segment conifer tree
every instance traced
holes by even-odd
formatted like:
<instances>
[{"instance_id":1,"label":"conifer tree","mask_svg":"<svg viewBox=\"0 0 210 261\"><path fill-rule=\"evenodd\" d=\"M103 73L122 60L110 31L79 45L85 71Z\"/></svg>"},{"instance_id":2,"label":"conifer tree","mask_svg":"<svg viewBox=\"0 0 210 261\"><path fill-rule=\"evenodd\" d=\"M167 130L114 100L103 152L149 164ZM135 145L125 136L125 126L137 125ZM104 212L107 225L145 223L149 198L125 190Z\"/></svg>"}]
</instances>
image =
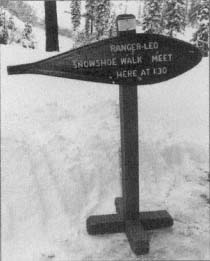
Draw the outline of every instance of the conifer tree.
<instances>
[{"instance_id":1,"label":"conifer tree","mask_svg":"<svg viewBox=\"0 0 210 261\"><path fill-rule=\"evenodd\" d=\"M13 16L10 16L7 24L8 34L9 37L8 42L10 45L12 42L16 42L20 41L20 35L18 35L16 26L15 25L14 21Z\"/></svg>"},{"instance_id":2,"label":"conifer tree","mask_svg":"<svg viewBox=\"0 0 210 261\"><path fill-rule=\"evenodd\" d=\"M95 12L97 4L97 0L86 0L86 4L85 6L86 12L84 16L85 16L85 29L86 35L88 38L88 36L93 34L93 30L95 17Z\"/></svg>"},{"instance_id":3,"label":"conifer tree","mask_svg":"<svg viewBox=\"0 0 210 261\"><path fill-rule=\"evenodd\" d=\"M11 17L10 15L9 20L7 25L8 29L13 30L15 29L15 25L14 20L12 16Z\"/></svg>"},{"instance_id":4,"label":"conifer tree","mask_svg":"<svg viewBox=\"0 0 210 261\"><path fill-rule=\"evenodd\" d=\"M110 0L99 0L98 3L97 7L96 5L95 16L95 26L97 34L97 39L99 39L103 36L105 31L107 30L109 22L110 16Z\"/></svg>"},{"instance_id":5,"label":"conifer tree","mask_svg":"<svg viewBox=\"0 0 210 261\"><path fill-rule=\"evenodd\" d=\"M188 19L190 23L190 24L194 26L196 23L197 25L197 14L202 0L193 0L191 3L191 4L188 15Z\"/></svg>"},{"instance_id":6,"label":"conifer tree","mask_svg":"<svg viewBox=\"0 0 210 261\"><path fill-rule=\"evenodd\" d=\"M154 0L149 0L145 1L144 11L143 24L143 30L148 33L159 33L162 31L161 20L162 22L161 17L162 1Z\"/></svg>"},{"instance_id":7,"label":"conifer tree","mask_svg":"<svg viewBox=\"0 0 210 261\"><path fill-rule=\"evenodd\" d=\"M32 25L28 22L26 22L25 25L22 35L24 39L30 40L32 32Z\"/></svg>"},{"instance_id":8,"label":"conifer tree","mask_svg":"<svg viewBox=\"0 0 210 261\"><path fill-rule=\"evenodd\" d=\"M164 5L163 18L163 22L165 30L166 30L165 33L170 36L173 37L175 32L183 32L183 31L185 28L185 9L186 11L185 5L185 1L183 0L166 0L165 4Z\"/></svg>"},{"instance_id":9,"label":"conifer tree","mask_svg":"<svg viewBox=\"0 0 210 261\"><path fill-rule=\"evenodd\" d=\"M8 42L8 36L9 38L8 31L6 17L5 12L3 8L0 8L0 44L7 44Z\"/></svg>"},{"instance_id":10,"label":"conifer tree","mask_svg":"<svg viewBox=\"0 0 210 261\"><path fill-rule=\"evenodd\" d=\"M79 27L81 19L81 0L72 0L71 3L71 7L70 5L71 11L71 18L73 26L73 29L75 32L78 27Z\"/></svg>"},{"instance_id":11,"label":"conifer tree","mask_svg":"<svg viewBox=\"0 0 210 261\"><path fill-rule=\"evenodd\" d=\"M0 26L6 25L5 24L5 20L6 20L5 16L5 12L3 8L1 6L0 11Z\"/></svg>"},{"instance_id":12,"label":"conifer tree","mask_svg":"<svg viewBox=\"0 0 210 261\"><path fill-rule=\"evenodd\" d=\"M112 11L110 15L109 24L108 22L109 27L107 29L109 33L109 37L112 37L117 35L117 31L116 20L116 15L115 11Z\"/></svg>"},{"instance_id":13,"label":"conifer tree","mask_svg":"<svg viewBox=\"0 0 210 261\"><path fill-rule=\"evenodd\" d=\"M200 4L198 4L197 9L197 13L196 17L197 17L198 28L194 34L192 39L196 46L200 48L204 56L206 56L208 55L209 45L209 0L202 0Z\"/></svg>"},{"instance_id":14,"label":"conifer tree","mask_svg":"<svg viewBox=\"0 0 210 261\"><path fill-rule=\"evenodd\" d=\"M22 46L26 48L28 47L34 49L35 47L32 35L32 26L30 22L26 22L25 25L25 26L22 33Z\"/></svg>"}]
</instances>

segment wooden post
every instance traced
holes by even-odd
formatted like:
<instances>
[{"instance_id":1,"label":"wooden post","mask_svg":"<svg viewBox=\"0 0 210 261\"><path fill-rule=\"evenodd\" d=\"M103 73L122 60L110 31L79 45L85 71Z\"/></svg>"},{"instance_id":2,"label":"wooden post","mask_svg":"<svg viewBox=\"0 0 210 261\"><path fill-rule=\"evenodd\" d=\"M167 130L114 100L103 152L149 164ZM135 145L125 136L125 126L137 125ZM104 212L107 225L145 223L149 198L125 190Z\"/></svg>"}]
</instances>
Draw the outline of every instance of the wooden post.
<instances>
[{"instance_id":1,"label":"wooden post","mask_svg":"<svg viewBox=\"0 0 210 261\"><path fill-rule=\"evenodd\" d=\"M46 51L50 52L51 51L59 51L58 34L57 14L56 7L56 1L45 1L45 24L46 42Z\"/></svg>"},{"instance_id":2,"label":"wooden post","mask_svg":"<svg viewBox=\"0 0 210 261\"><path fill-rule=\"evenodd\" d=\"M123 209L123 214L126 219L134 219L139 213L139 183L138 150L138 115L137 92L137 85L128 86L130 85L120 85L120 110L121 132L121 152L122 156L121 160L122 166L122 187Z\"/></svg>"},{"instance_id":3,"label":"wooden post","mask_svg":"<svg viewBox=\"0 0 210 261\"><path fill-rule=\"evenodd\" d=\"M125 231L132 250L137 254L146 254L149 250L149 243L148 236L138 219L139 215L139 164L138 141L138 102L137 85L125 84L121 84L119 87L120 111L121 140L121 159L122 181L122 192L121 207L117 208L122 215L125 222ZM117 26L118 36L130 38L136 34L136 23L135 16L126 14L117 16Z\"/></svg>"},{"instance_id":4,"label":"wooden post","mask_svg":"<svg viewBox=\"0 0 210 261\"><path fill-rule=\"evenodd\" d=\"M122 185L123 212L123 215L126 220L135 219L139 214L139 173L138 134L138 106L137 89L137 85L132 85L124 84L119 86L120 102L120 114L121 136L121 149ZM135 17L132 15L119 15L117 19L117 24L118 36L123 36L128 37L136 34L135 21Z\"/></svg>"}]
</instances>

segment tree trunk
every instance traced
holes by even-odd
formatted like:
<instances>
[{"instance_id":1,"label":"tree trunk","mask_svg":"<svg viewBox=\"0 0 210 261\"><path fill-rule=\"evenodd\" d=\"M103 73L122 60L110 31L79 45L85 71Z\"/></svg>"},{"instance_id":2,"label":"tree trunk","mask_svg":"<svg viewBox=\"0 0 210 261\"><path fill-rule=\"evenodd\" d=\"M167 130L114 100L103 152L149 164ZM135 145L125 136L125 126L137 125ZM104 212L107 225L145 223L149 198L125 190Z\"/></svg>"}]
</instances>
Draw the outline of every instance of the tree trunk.
<instances>
[{"instance_id":1,"label":"tree trunk","mask_svg":"<svg viewBox=\"0 0 210 261\"><path fill-rule=\"evenodd\" d=\"M188 16L189 4L189 0L186 0L186 4L185 17L185 22L187 25L188 21Z\"/></svg>"},{"instance_id":2,"label":"tree trunk","mask_svg":"<svg viewBox=\"0 0 210 261\"><path fill-rule=\"evenodd\" d=\"M92 36L93 32L93 21L92 17L90 21L91 25L91 31L90 33Z\"/></svg>"},{"instance_id":3,"label":"tree trunk","mask_svg":"<svg viewBox=\"0 0 210 261\"><path fill-rule=\"evenodd\" d=\"M57 14L56 5L56 1L45 1L45 20L46 46L46 51L50 52L51 51L59 51L58 34Z\"/></svg>"}]
</instances>

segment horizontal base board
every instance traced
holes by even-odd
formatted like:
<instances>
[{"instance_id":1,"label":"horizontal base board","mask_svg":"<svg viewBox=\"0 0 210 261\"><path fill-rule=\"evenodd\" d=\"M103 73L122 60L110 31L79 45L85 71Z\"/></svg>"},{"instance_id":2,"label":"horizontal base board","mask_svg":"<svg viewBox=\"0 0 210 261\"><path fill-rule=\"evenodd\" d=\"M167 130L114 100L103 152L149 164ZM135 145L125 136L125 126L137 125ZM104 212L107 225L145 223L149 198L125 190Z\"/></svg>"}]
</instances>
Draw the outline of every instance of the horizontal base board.
<instances>
[{"instance_id":1,"label":"horizontal base board","mask_svg":"<svg viewBox=\"0 0 210 261\"><path fill-rule=\"evenodd\" d=\"M123 216L122 198L116 198L115 203L117 211L117 214L101 215L90 216L87 220L87 230L90 235L95 235L99 234L100 235L108 233L122 233L122 232L126 233L130 246L133 252L137 255L141 255L145 254L149 252L149 240L147 230L157 229L162 228L169 227L173 225L173 220L169 213L166 210L156 211L140 212L138 216L135 220L125 220Z\"/></svg>"},{"instance_id":2,"label":"horizontal base board","mask_svg":"<svg viewBox=\"0 0 210 261\"><path fill-rule=\"evenodd\" d=\"M115 214L111 214L109 215L104 215L94 216L90 216L87 220L86 224L87 226L87 230L89 234L93 235L109 233L118 233L125 232L125 224L124 220L121 215Z\"/></svg>"},{"instance_id":3,"label":"horizontal base board","mask_svg":"<svg viewBox=\"0 0 210 261\"><path fill-rule=\"evenodd\" d=\"M162 210L158 211L152 211L140 212L138 215L138 219L141 220L141 224L142 224L145 230L153 230L162 228L169 227L173 225L173 220L170 214L165 210ZM119 197L115 199L115 205L117 213L123 216L123 203L122 198Z\"/></svg>"}]
</instances>

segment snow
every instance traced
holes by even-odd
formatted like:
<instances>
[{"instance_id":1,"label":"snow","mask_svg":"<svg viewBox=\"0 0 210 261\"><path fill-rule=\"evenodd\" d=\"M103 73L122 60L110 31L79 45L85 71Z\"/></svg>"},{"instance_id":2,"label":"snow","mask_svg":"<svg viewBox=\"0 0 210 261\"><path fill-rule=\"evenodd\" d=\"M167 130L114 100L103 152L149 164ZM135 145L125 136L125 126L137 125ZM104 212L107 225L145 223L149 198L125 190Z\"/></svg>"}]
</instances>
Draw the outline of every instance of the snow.
<instances>
[{"instance_id":1,"label":"snow","mask_svg":"<svg viewBox=\"0 0 210 261\"><path fill-rule=\"evenodd\" d=\"M41 43L38 49L30 50L17 45L1 46L2 144L2 253L3 261L92 260L210 260L209 246L210 240L209 236L208 171L208 147L209 141L208 132L208 76L209 70L207 57L201 63L185 74L163 83L138 87L139 121L140 210L154 210L167 209L174 219L174 227L150 232L150 253L144 256L136 257L130 249L125 234L117 234L101 236L89 236L86 230L86 220L89 215L115 213L114 198L121 195L120 168L120 131L118 86L95 83L38 75L20 75L8 76L6 70L7 65L32 62L58 53L45 53ZM67 51L72 45L72 40L60 37L61 51ZM36 30L38 39L43 39L43 32Z\"/></svg>"}]
</instances>

